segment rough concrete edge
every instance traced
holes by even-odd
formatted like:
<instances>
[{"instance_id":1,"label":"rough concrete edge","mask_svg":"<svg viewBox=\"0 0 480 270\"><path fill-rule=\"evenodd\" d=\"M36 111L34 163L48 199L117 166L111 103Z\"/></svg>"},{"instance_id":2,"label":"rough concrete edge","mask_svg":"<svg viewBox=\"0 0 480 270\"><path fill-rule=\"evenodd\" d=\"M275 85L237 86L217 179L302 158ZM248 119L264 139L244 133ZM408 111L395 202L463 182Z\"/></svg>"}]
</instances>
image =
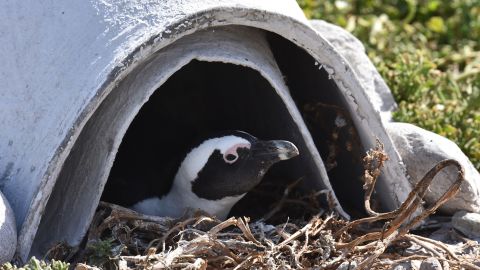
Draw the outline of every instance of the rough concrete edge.
<instances>
[{"instance_id":1,"label":"rough concrete edge","mask_svg":"<svg viewBox=\"0 0 480 270\"><path fill-rule=\"evenodd\" d=\"M378 113L383 128L386 132L389 140L385 146L391 148L389 156L395 155L394 158L397 159L397 165L400 167L401 173L396 175L400 180L405 182L400 190L404 194L398 199L397 206L402 201L401 197L406 198L406 193L410 192L411 187L404 187L409 186L407 170L402 158L396 148L386 127L392 120L392 112L398 107L389 88L371 61L366 54L363 44L354 36L349 32L339 26L320 20L310 20L312 27L327 39L338 51L346 60L352 68L353 72L364 91L372 106ZM382 182L390 181L389 178L384 181L380 180L379 187L384 190L383 184L389 184ZM384 198L389 196L386 194ZM394 185L396 183L389 183Z\"/></svg>"},{"instance_id":2,"label":"rough concrete edge","mask_svg":"<svg viewBox=\"0 0 480 270\"><path fill-rule=\"evenodd\" d=\"M397 105L391 92L391 91L371 61L366 54L365 48L360 40L346 30L338 26L322 20L310 20L311 26L327 39L349 63L358 79L360 83L374 102L375 109L379 111L383 121L387 122L392 120L392 113L397 107Z\"/></svg>"}]
</instances>

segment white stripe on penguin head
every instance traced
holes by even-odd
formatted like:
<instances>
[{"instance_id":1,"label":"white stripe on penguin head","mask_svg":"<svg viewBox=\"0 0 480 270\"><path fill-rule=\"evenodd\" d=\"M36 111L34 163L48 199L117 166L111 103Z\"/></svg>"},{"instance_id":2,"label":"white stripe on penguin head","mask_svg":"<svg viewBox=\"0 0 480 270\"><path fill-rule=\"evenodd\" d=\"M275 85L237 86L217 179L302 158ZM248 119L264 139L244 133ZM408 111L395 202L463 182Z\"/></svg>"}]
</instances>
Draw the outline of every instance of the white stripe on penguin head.
<instances>
[{"instance_id":1,"label":"white stripe on penguin head","mask_svg":"<svg viewBox=\"0 0 480 270\"><path fill-rule=\"evenodd\" d=\"M184 185L189 191L191 182L197 178L198 174L205 165L212 154L215 150L219 150L222 155L223 155L233 147L237 145L249 148L251 147L251 143L245 139L234 135L224 136L225 137L213 138L205 141L195 148L190 151L182 163L176 176L175 179L174 185Z\"/></svg>"}]
</instances>

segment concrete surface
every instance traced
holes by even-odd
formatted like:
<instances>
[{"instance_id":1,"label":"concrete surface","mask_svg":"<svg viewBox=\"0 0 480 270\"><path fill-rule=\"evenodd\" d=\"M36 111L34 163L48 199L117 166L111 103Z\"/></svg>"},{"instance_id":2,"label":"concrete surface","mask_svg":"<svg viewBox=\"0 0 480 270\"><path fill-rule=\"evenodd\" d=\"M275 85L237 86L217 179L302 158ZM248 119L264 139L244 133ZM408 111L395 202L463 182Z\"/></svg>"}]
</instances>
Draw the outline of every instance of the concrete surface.
<instances>
[{"instance_id":1,"label":"concrete surface","mask_svg":"<svg viewBox=\"0 0 480 270\"><path fill-rule=\"evenodd\" d=\"M452 226L464 234L468 237L475 240L480 240L480 213L471 213L464 211L459 211L453 215L452 220Z\"/></svg>"},{"instance_id":2,"label":"concrete surface","mask_svg":"<svg viewBox=\"0 0 480 270\"><path fill-rule=\"evenodd\" d=\"M17 239L17 234L15 221L15 217L13 211L8 202L5 196L0 192L0 265L4 263L9 262L13 257L16 249Z\"/></svg>"}]
</instances>

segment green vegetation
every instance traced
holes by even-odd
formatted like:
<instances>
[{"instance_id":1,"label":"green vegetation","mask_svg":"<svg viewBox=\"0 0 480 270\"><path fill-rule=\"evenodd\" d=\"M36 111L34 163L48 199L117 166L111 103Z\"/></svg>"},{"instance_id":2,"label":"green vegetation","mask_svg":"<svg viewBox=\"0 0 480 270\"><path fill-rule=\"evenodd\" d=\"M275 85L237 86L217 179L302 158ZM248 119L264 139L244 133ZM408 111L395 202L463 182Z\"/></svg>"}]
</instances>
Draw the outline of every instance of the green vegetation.
<instances>
[{"instance_id":1,"label":"green vegetation","mask_svg":"<svg viewBox=\"0 0 480 270\"><path fill-rule=\"evenodd\" d=\"M308 18L322 19L344 27L362 41L370 58L389 85L400 107L394 116L396 120L415 124L449 138L456 142L469 157L478 169L480 169L480 0L455 0L446 2L439 0L394 0L390 1L370 0L361 1L305 0L297 0Z\"/></svg>"},{"instance_id":2,"label":"green vegetation","mask_svg":"<svg viewBox=\"0 0 480 270\"><path fill-rule=\"evenodd\" d=\"M65 262L53 260L51 262L47 262L42 260L39 260L34 257L32 257L28 263L22 267L18 267L8 263L5 264L0 266L0 270L68 270L70 265L70 264Z\"/></svg>"},{"instance_id":3,"label":"green vegetation","mask_svg":"<svg viewBox=\"0 0 480 270\"><path fill-rule=\"evenodd\" d=\"M88 258L87 263L90 265L94 265L99 267L103 269L119 269L115 262L118 257L121 253L124 247L123 245L115 245L115 239L111 238L104 240L98 241L87 245L86 252L86 258Z\"/></svg>"}]
</instances>

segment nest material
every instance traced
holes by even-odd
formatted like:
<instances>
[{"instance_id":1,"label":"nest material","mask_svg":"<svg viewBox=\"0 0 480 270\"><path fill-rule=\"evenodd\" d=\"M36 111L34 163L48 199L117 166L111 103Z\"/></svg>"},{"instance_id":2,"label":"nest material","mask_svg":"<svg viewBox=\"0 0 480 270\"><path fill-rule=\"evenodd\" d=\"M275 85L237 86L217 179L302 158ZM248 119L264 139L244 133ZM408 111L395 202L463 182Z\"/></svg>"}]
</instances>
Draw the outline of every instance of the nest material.
<instances>
[{"instance_id":1,"label":"nest material","mask_svg":"<svg viewBox=\"0 0 480 270\"><path fill-rule=\"evenodd\" d=\"M116 205L102 202L99 207L89 231L86 249L77 254L76 262L89 262L104 268L121 269L314 269L336 269L343 265L345 269L387 269L396 264L407 261L424 259L432 257L436 258L442 263L444 268L480 270L474 263L478 261L480 250L477 243L467 239L455 249L444 243L421 236L409 233L411 229L433 213L440 206L456 194L463 179L463 169L458 162L451 160L442 161L432 168L414 188L405 202L397 210L386 213L378 213L370 208L370 197L384 162L388 159L383 150L383 146L379 143L376 148L368 152L364 160L365 168L365 207L370 217L349 222L341 219L333 214L315 215L307 220L303 219L294 220L274 226L267 223L268 218L281 211L294 184L287 187L277 206L263 219L253 222L245 217L240 218L232 217L225 221L220 221L204 213L198 212L189 212L180 219L146 216ZM437 202L424 211L412 216L422 203L422 199L436 174L444 168L451 165L458 167L458 178ZM58 247L50 252L51 258L63 254ZM77 269L95 269L87 264L78 264ZM99 256L102 244L108 256ZM411 251L413 247L417 248L416 252Z\"/></svg>"}]
</instances>

